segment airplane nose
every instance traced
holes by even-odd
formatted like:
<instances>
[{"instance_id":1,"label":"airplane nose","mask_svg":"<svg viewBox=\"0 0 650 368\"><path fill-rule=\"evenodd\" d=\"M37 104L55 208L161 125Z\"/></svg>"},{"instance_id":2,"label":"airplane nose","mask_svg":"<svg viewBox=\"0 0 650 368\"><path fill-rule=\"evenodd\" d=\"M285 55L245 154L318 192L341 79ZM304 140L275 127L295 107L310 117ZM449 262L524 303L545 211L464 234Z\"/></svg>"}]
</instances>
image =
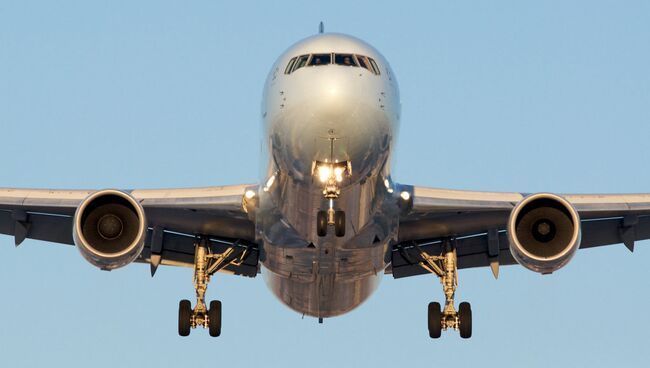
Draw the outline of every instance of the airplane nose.
<instances>
[{"instance_id":1,"label":"airplane nose","mask_svg":"<svg viewBox=\"0 0 650 368\"><path fill-rule=\"evenodd\" d=\"M334 70L329 73L323 73L316 86L312 90L311 102L313 102L313 107L319 115L314 117L320 121L314 122L336 126L341 128L362 124L361 116L359 116L360 112L381 108L377 101L376 90L368 80L368 78L351 71L345 70ZM342 68L334 66L333 68ZM357 124L353 123L357 120Z\"/></svg>"},{"instance_id":2,"label":"airplane nose","mask_svg":"<svg viewBox=\"0 0 650 368\"><path fill-rule=\"evenodd\" d=\"M379 128L378 124L386 120L380 116L384 114L383 107L380 103L377 88L373 86L372 80L375 76L357 72L350 67L331 66L329 70L318 71L306 93L298 98L296 102L303 120L300 125L305 133L323 137L328 137L346 139L355 139L372 132Z\"/></svg>"},{"instance_id":3,"label":"airplane nose","mask_svg":"<svg viewBox=\"0 0 650 368\"><path fill-rule=\"evenodd\" d=\"M292 171L301 176L311 175L312 162L330 159L352 162L352 172L359 175L364 175L382 152L387 151L388 145L392 137L391 122L381 100L381 88L377 83L377 76L356 70L350 67L329 66L318 68L304 68L292 74L291 78L296 78L292 90L300 91L300 95L292 95L289 91L282 116L282 121L278 122L275 136L279 140L291 140L291 150L283 153L286 157L287 161L293 163Z\"/></svg>"}]
</instances>

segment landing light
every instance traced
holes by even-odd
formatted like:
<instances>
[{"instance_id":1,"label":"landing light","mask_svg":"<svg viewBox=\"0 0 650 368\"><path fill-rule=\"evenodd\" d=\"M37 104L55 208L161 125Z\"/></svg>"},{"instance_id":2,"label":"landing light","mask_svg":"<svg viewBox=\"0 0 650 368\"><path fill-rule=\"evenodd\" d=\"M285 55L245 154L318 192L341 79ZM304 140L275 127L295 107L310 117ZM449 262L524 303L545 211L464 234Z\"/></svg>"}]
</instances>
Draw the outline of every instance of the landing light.
<instances>
[{"instance_id":1,"label":"landing light","mask_svg":"<svg viewBox=\"0 0 650 368\"><path fill-rule=\"evenodd\" d=\"M406 191L404 191L400 193L400 196L403 200L408 201L410 198L410 193Z\"/></svg>"},{"instance_id":2,"label":"landing light","mask_svg":"<svg viewBox=\"0 0 650 368\"><path fill-rule=\"evenodd\" d=\"M318 172L319 180L324 183L327 182L330 176L331 170L329 166L327 165L322 165L318 167Z\"/></svg>"},{"instance_id":3,"label":"landing light","mask_svg":"<svg viewBox=\"0 0 650 368\"><path fill-rule=\"evenodd\" d=\"M334 169L334 171L335 177L337 182L342 182L343 178L343 173L345 170L345 168L339 166Z\"/></svg>"},{"instance_id":4,"label":"landing light","mask_svg":"<svg viewBox=\"0 0 650 368\"><path fill-rule=\"evenodd\" d=\"M248 199L253 199L251 198L255 197L255 195L256 193L252 190L247 190L245 193L245 197Z\"/></svg>"}]
</instances>

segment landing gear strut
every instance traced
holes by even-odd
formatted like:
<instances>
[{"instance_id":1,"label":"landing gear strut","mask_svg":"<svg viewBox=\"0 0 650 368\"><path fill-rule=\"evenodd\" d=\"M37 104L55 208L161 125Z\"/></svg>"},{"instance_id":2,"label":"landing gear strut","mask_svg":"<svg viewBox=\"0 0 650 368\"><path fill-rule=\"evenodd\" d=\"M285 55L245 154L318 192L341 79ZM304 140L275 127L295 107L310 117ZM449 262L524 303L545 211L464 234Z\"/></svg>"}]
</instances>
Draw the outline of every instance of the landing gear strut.
<instances>
[{"instance_id":1,"label":"landing gear strut","mask_svg":"<svg viewBox=\"0 0 650 368\"><path fill-rule=\"evenodd\" d=\"M323 161L314 161L312 167L312 175L318 175L320 181L324 184L323 197L327 200L329 205L327 210L320 210L317 214L317 236L322 237L327 236L327 230L328 226L333 226L337 237L341 237L345 236L345 229L346 225L345 212L334 209L334 201L339 198L341 192L339 185L343 180L344 176L349 176L352 172L351 161L339 161L334 159L334 146L335 138L330 138L330 158Z\"/></svg>"},{"instance_id":2,"label":"landing gear strut","mask_svg":"<svg viewBox=\"0 0 650 368\"><path fill-rule=\"evenodd\" d=\"M461 337L466 339L471 337L472 333L472 315L470 303L464 302L460 303L457 312L454 306L454 297L456 289L458 285L457 264L457 257L455 249L450 241L445 241L442 255L438 256L431 256L422 251L421 255L424 260L420 265L428 271L438 276L441 282L445 296L445 304L442 310L440 304L436 302L429 303L428 310L428 327L430 338L440 338L442 330L453 329L459 331Z\"/></svg>"},{"instance_id":3,"label":"landing gear strut","mask_svg":"<svg viewBox=\"0 0 650 368\"><path fill-rule=\"evenodd\" d=\"M206 239L200 239L195 248L194 275L194 286L196 293L196 303L193 309L189 300L181 300L179 304L179 312L178 331L180 336L188 336L192 328L202 327L208 328L210 336L216 337L221 334L222 310L222 306L221 301L216 300L210 302L209 309L206 305L205 300L205 295L210 278L214 273L218 271L232 254L235 249L229 248L224 252L220 254L212 254L209 250ZM235 263L235 261L227 262L228 263Z\"/></svg>"}]
</instances>

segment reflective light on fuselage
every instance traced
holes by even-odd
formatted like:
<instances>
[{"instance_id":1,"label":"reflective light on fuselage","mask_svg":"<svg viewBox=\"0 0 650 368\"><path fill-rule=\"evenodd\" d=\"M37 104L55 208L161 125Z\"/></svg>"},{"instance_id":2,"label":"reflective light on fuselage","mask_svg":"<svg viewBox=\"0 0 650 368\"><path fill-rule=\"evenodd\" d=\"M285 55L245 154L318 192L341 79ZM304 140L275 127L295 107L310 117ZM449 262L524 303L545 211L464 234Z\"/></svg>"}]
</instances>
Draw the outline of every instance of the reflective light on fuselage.
<instances>
[{"instance_id":1,"label":"reflective light on fuselage","mask_svg":"<svg viewBox=\"0 0 650 368\"><path fill-rule=\"evenodd\" d=\"M253 199L251 198L255 197L256 193L252 190L247 190L245 193L245 197L248 199Z\"/></svg>"},{"instance_id":2,"label":"reflective light on fuselage","mask_svg":"<svg viewBox=\"0 0 650 368\"><path fill-rule=\"evenodd\" d=\"M388 193L392 194L394 192L393 188L390 187L390 183L388 179L384 179L384 184L386 188Z\"/></svg>"},{"instance_id":3,"label":"reflective light on fuselage","mask_svg":"<svg viewBox=\"0 0 650 368\"><path fill-rule=\"evenodd\" d=\"M263 189L264 192L267 192L273 184L275 180L275 175L272 175L267 181L265 187Z\"/></svg>"},{"instance_id":4,"label":"reflective light on fuselage","mask_svg":"<svg viewBox=\"0 0 650 368\"><path fill-rule=\"evenodd\" d=\"M339 95L339 91L337 86L335 85L330 85L327 89L328 94L333 97L335 97Z\"/></svg>"}]
</instances>

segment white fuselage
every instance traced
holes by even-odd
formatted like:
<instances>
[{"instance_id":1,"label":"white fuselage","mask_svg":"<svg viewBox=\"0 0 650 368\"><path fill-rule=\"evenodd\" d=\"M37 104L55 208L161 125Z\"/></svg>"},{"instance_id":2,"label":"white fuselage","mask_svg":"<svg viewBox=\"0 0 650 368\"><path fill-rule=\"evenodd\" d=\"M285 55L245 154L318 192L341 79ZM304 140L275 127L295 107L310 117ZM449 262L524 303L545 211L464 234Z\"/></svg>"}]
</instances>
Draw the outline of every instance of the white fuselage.
<instances>
[{"instance_id":1,"label":"white fuselage","mask_svg":"<svg viewBox=\"0 0 650 368\"><path fill-rule=\"evenodd\" d=\"M255 218L264 276L271 290L287 305L298 312L318 317L330 317L348 312L364 301L374 291L388 263L389 243L396 237L398 220L397 208L390 175L391 154L399 124L400 106L397 82L385 58L375 49L361 40L342 34L319 34L296 43L278 58L271 70L265 84L262 108L264 130L262 152L266 155L260 188L260 204ZM346 235L338 238L330 231L324 238L316 234L316 213L330 206L323 194L323 184L314 172L314 163L327 160L351 163L351 173L339 184L340 194L333 206L346 213ZM332 64L305 66L286 74L285 69L294 57L317 54L351 54L373 60L375 67L337 65L332 58Z\"/></svg>"}]
</instances>

